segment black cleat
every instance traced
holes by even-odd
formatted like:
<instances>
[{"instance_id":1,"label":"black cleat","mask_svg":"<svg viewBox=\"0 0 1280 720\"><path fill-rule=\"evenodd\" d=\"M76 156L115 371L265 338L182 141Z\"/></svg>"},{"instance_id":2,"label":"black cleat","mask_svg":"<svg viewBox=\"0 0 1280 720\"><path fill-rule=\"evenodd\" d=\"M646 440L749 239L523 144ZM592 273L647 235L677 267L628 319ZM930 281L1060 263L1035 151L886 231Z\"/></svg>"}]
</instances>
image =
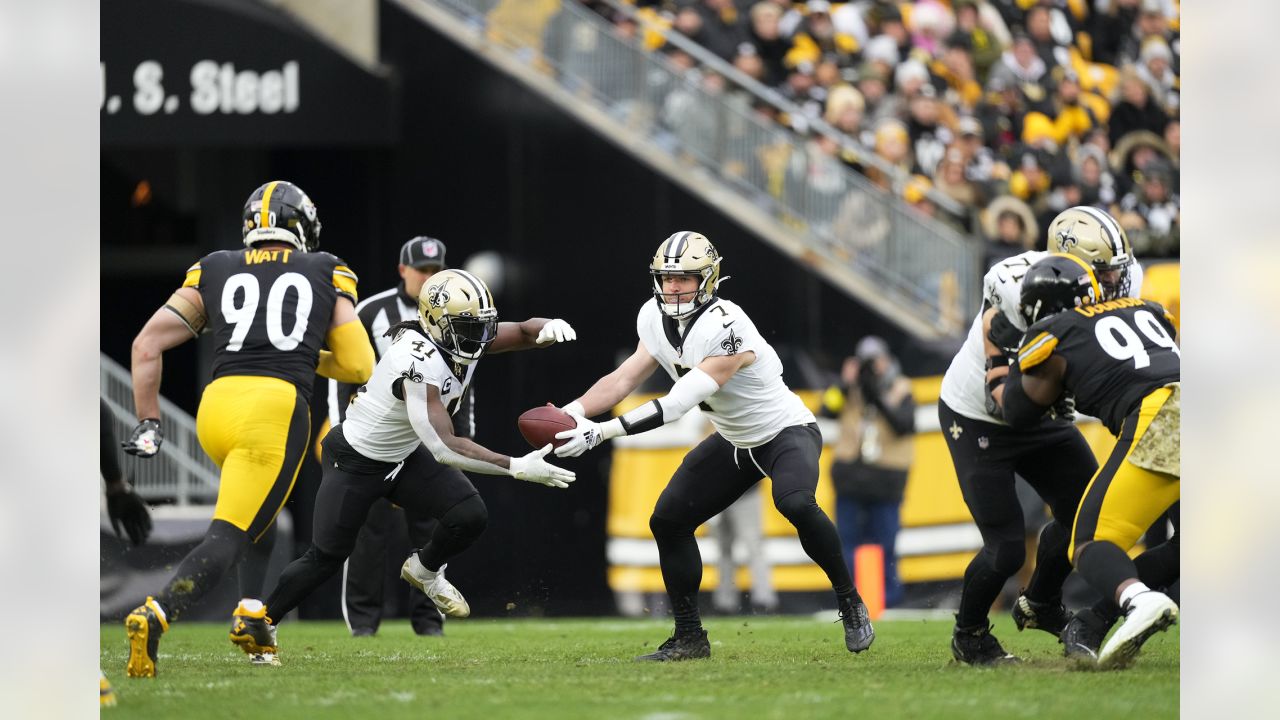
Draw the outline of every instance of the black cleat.
<instances>
[{"instance_id":1,"label":"black cleat","mask_svg":"<svg viewBox=\"0 0 1280 720\"><path fill-rule=\"evenodd\" d=\"M1068 622L1060 634L1060 641L1064 646L1064 656L1072 659L1096 661L1102 641L1115 623L1115 617L1108 621L1099 616L1091 607L1080 611Z\"/></svg>"},{"instance_id":2,"label":"black cleat","mask_svg":"<svg viewBox=\"0 0 1280 720\"><path fill-rule=\"evenodd\" d=\"M1059 601L1042 603L1031 600L1024 594L1020 594L1013 605L1012 616L1016 626L1019 631L1029 628L1038 629L1059 637L1073 616Z\"/></svg>"},{"instance_id":3,"label":"black cleat","mask_svg":"<svg viewBox=\"0 0 1280 720\"><path fill-rule=\"evenodd\" d=\"M648 661L661 662L708 658L710 654L710 645L705 629L699 629L696 633L680 634L675 634L664 642L660 646L655 652L637 657L636 661Z\"/></svg>"},{"instance_id":4,"label":"black cleat","mask_svg":"<svg viewBox=\"0 0 1280 720\"><path fill-rule=\"evenodd\" d=\"M969 629L965 629L955 626L951 647L953 657L960 662L976 666L991 666L1018 663L1019 659L1006 651L990 631L990 627L979 626Z\"/></svg>"},{"instance_id":5,"label":"black cleat","mask_svg":"<svg viewBox=\"0 0 1280 720\"><path fill-rule=\"evenodd\" d=\"M869 648L875 638L875 633L865 604L860 601L847 608L839 611L840 619L843 624L846 646L850 652L859 653Z\"/></svg>"}]
</instances>

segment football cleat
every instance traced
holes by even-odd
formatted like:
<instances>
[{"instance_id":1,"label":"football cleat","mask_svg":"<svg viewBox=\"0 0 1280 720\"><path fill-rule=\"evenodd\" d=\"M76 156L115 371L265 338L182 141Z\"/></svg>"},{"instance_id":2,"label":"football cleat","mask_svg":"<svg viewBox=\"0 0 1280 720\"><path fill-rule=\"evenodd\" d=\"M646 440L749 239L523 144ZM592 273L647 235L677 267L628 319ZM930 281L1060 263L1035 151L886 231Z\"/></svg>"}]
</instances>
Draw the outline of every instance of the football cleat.
<instances>
[{"instance_id":1,"label":"football cleat","mask_svg":"<svg viewBox=\"0 0 1280 720\"><path fill-rule=\"evenodd\" d=\"M636 661L667 662L706 658L710 657L710 646L706 630L701 628L695 633L677 633L663 642L655 652L636 657Z\"/></svg>"},{"instance_id":2,"label":"football cleat","mask_svg":"<svg viewBox=\"0 0 1280 720\"><path fill-rule=\"evenodd\" d=\"M955 626L951 646L952 656L959 662L977 666L991 666L1021 662L1018 658L1007 652L990 632L991 628L982 626L966 629Z\"/></svg>"},{"instance_id":3,"label":"football cleat","mask_svg":"<svg viewBox=\"0 0 1280 720\"><path fill-rule=\"evenodd\" d=\"M1099 616L1091 607L1076 613L1060 633L1060 641L1064 646L1064 657L1092 662L1097 662L1098 651L1103 641L1115 621L1110 622Z\"/></svg>"},{"instance_id":4,"label":"football cleat","mask_svg":"<svg viewBox=\"0 0 1280 720\"><path fill-rule=\"evenodd\" d=\"M109 681L100 669L100 707L114 707L117 703L117 699L113 689Z\"/></svg>"},{"instance_id":5,"label":"football cleat","mask_svg":"<svg viewBox=\"0 0 1280 720\"><path fill-rule=\"evenodd\" d=\"M148 596L144 604L131 611L125 619L125 624L130 650L126 668L126 677L155 677L157 660L158 646L161 635L168 629L168 624L160 607L153 597Z\"/></svg>"},{"instance_id":6,"label":"football cleat","mask_svg":"<svg viewBox=\"0 0 1280 720\"><path fill-rule=\"evenodd\" d=\"M1012 617L1019 632L1028 628L1038 629L1059 637L1073 615L1059 601L1042 603L1031 600L1024 594L1020 594L1012 608Z\"/></svg>"},{"instance_id":7,"label":"football cleat","mask_svg":"<svg viewBox=\"0 0 1280 720\"><path fill-rule=\"evenodd\" d=\"M248 656L252 665L267 665L276 666L280 665L276 629L266 612L266 607L260 602L254 601L247 604L243 599L233 613L233 622L229 635L230 641L240 647Z\"/></svg>"},{"instance_id":8,"label":"football cleat","mask_svg":"<svg viewBox=\"0 0 1280 720\"><path fill-rule=\"evenodd\" d=\"M440 566L439 570L434 572L427 569L419 560L416 553L412 553L402 566L401 577L411 585L422 591L444 615L462 618L470 615L469 605L461 593L445 577L446 564Z\"/></svg>"},{"instance_id":9,"label":"football cleat","mask_svg":"<svg viewBox=\"0 0 1280 720\"><path fill-rule=\"evenodd\" d=\"M1145 642L1156 633L1165 630L1176 622L1178 615L1178 606L1167 596L1157 591L1145 591L1131 598L1126 608L1124 621L1102 648L1098 655L1098 667L1107 669L1127 667L1135 660Z\"/></svg>"},{"instance_id":10,"label":"football cleat","mask_svg":"<svg viewBox=\"0 0 1280 720\"><path fill-rule=\"evenodd\" d=\"M850 652L859 653L869 648L875 638L874 630L865 603L860 601L848 607L839 611L840 621L843 623L846 647Z\"/></svg>"}]
</instances>

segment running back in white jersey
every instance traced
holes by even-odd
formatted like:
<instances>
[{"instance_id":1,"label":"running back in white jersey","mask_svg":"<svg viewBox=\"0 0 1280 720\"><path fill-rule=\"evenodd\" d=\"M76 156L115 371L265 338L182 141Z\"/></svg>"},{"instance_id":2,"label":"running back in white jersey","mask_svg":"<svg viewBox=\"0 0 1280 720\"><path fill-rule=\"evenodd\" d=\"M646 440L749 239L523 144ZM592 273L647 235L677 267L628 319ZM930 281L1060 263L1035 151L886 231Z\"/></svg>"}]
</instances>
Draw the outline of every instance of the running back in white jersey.
<instances>
[{"instance_id":1,"label":"running back in white jersey","mask_svg":"<svg viewBox=\"0 0 1280 720\"><path fill-rule=\"evenodd\" d=\"M645 348L674 381L696 367L707 357L731 355L751 351L757 356L753 363L739 370L702 404L702 411L722 436L737 447L750 448L766 443L787 427L815 422L814 416L782 380L782 365L775 350L766 342L740 307L728 300L716 297L687 324L681 341L677 322L661 313L655 300L646 301L637 316L637 333Z\"/></svg>"},{"instance_id":2,"label":"running back in white jersey","mask_svg":"<svg viewBox=\"0 0 1280 720\"><path fill-rule=\"evenodd\" d=\"M942 383L940 397L953 411L968 418L1003 425L1004 421L989 414L986 409L985 379L986 375L984 340L982 330L982 314L990 307L997 307L1015 327L1025 332L1027 325L1019 310L1022 279L1030 266L1050 254L1042 251L1028 251L994 264L983 278L983 306L974 321L963 345L949 366ZM1136 297L1140 295L1143 278L1142 267L1135 261L1128 267L1131 280L1129 296Z\"/></svg>"},{"instance_id":3,"label":"running back in white jersey","mask_svg":"<svg viewBox=\"0 0 1280 720\"><path fill-rule=\"evenodd\" d=\"M410 423L400 384L404 382L426 383L439 389L441 401L451 415L458 408L479 361L467 365L461 380L451 371L449 357L419 331L410 328L400 331L378 362L370 379L353 398L342 425L344 437L353 448L368 458L390 462L400 462L415 450L422 441Z\"/></svg>"}]
</instances>

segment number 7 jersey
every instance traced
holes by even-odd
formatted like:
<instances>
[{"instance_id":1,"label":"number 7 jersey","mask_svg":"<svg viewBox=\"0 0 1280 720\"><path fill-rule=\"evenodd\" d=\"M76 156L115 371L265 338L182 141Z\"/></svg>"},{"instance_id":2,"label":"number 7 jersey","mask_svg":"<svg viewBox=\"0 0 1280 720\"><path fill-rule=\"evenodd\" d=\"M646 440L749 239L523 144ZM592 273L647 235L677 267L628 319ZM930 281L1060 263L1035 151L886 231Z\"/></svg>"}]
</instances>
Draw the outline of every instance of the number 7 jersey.
<instances>
[{"instance_id":1,"label":"number 7 jersey","mask_svg":"<svg viewBox=\"0 0 1280 720\"><path fill-rule=\"evenodd\" d=\"M324 252L305 253L290 249L249 248L213 252L188 269L183 286L196 288L201 294L215 343L212 379L230 375L274 377L290 381L309 394L323 344L331 324L335 301L340 294L357 303L356 276L338 257Z\"/></svg>"},{"instance_id":2,"label":"number 7 jersey","mask_svg":"<svg viewBox=\"0 0 1280 720\"><path fill-rule=\"evenodd\" d=\"M1158 303L1132 298L1123 298L1099 304L1067 310L1043 319L1029 328L1018 355L1019 369L1025 373L1055 354L1066 360L1065 389L1074 394L1077 410L1100 419L1113 434L1118 434L1125 418L1155 389L1180 381L1180 350L1175 343L1176 329L1172 318Z\"/></svg>"}]
</instances>

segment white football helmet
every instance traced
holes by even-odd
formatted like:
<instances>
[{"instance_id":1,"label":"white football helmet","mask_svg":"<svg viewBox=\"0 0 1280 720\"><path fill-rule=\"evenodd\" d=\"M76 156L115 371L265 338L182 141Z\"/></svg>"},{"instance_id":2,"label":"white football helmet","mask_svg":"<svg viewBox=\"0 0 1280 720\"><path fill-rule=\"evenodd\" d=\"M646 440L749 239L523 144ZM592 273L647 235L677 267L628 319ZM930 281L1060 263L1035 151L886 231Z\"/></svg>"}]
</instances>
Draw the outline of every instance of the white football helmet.
<instances>
[{"instance_id":1,"label":"white football helmet","mask_svg":"<svg viewBox=\"0 0 1280 720\"><path fill-rule=\"evenodd\" d=\"M1133 261L1132 249L1126 234L1113 217L1106 212L1090 206L1075 206L1060 212L1048 227L1048 252L1070 254L1088 263L1097 276L1104 294L1103 301L1129 295L1130 279L1129 267Z\"/></svg>"},{"instance_id":2,"label":"white football helmet","mask_svg":"<svg viewBox=\"0 0 1280 720\"><path fill-rule=\"evenodd\" d=\"M424 284L419 295L419 322L433 343L460 363L469 364L480 358L497 335L498 313L491 293L483 281L467 272L455 268L434 273Z\"/></svg>"},{"instance_id":3,"label":"white football helmet","mask_svg":"<svg viewBox=\"0 0 1280 720\"><path fill-rule=\"evenodd\" d=\"M650 264L655 296L660 308L665 315L678 319L690 316L714 297L720 281L720 263L722 258L707 238L699 233L688 231L678 231L664 240L657 250ZM691 302L666 303L661 278L673 275L688 275L699 277L699 286Z\"/></svg>"}]
</instances>

